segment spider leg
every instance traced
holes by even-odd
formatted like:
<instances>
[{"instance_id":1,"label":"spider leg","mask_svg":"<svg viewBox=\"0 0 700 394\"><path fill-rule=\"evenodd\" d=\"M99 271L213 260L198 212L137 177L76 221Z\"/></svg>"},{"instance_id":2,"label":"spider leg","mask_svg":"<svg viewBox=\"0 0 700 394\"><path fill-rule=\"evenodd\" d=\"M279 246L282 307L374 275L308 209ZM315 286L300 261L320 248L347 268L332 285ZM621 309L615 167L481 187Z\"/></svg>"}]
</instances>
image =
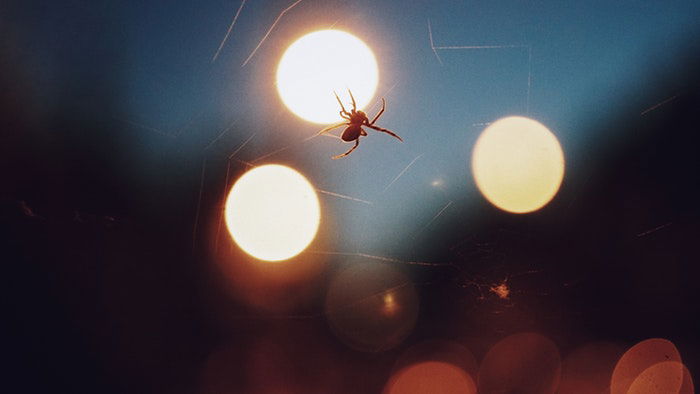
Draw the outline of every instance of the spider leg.
<instances>
[{"instance_id":1,"label":"spider leg","mask_svg":"<svg viewBox=\"0 0 700 394\"><path fill-rule=\"evenodd\" d=\"M350 120L350 118L347 114L346 112L342 111L339 112L339 113L341 117L341 118L345 119Z\"/></svg>"},{"instance_id":2,"label":"spider leg","mask_svg":"<svg viewBox=\"0 0 700 394\"><path fill-rule=\"evenodd\" d=\"M350 123L342 122L340 123L334 124L327 127L318 132L317 136L327 132L331 131L331 130L348 124Z\"/></svg>"},{"instance_id":3,"label":"spider leg","mask_svg":"<svg viewBox=\"0 0 700 394\"><path fill-rule=\"evenodd\" d=\"M356 103L353 95L352 94L352 93L348 87L348 91L351 98L353 107L353 111L356 111Z\"/></svg>"},{"instance_id":4,"label":"spider leg","mask_svg":"<svg viewBox=\"0 0 700 394\"><path fill-rule=\"evenodd\" d=\"M370 124L371 125L366 125L366 126L378 131L386 133L398 139L403 142L402 138L397 135L391 131L387 129L386 129Z\"/></svg>"},{"instance_id":5,"label":"spider leg","mask_svg":"<svg viewBox=\"0 0 700 394\"><path fill-rule=\"evenodd\" d=\"M378 114L374 117L371 122L369 122L370 125L374 124L377 120L383 113L385 110L385 100L386 99L382 98L382 107Z\"/></svg>"},{"instance_id":6,"label":"spider leg","mask_svg":"<svg viewBox=\"0 0 700 394\"><path fill-rule=\"evenodd\" d=\"M344 157L348 155L354 150L358 147L359 143L359 136L358 139L355 140L355 145L348 151L342 154L338 155L332 157L333 160L338 159Z\"/></svg>"},{"instance_id":7,"label":"spider leg","mask_svg":"<svg viewBox=\"0 0 700 394\"><path fill-rule=\"evenodd\" d=\"M340 111L341 115L341 117L345 118L346 117L342 116L344 114L349 117L350 115L346 110L343 105L342 102L336 92L335 91L333 92L338 102L342 109L342 111Z\"/></svg>"}]
</instances>

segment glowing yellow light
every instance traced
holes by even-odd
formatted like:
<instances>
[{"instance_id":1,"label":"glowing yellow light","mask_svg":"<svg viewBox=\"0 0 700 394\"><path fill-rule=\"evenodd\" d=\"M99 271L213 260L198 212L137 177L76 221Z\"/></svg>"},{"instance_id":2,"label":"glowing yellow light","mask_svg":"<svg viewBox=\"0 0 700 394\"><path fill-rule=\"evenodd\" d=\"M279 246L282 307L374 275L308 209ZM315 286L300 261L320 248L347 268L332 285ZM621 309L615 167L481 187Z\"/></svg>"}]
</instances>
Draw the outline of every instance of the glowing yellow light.
<instances>
[{"instance_id":1,"label":"glowing yellow light","mask_svg":"<svg viewBox=\"0 0 700 394\"><path fill-rule=\"evenodd\" d=\"M228 230L236 243L247 253L259 259L269 261L279 261L293 257L305 249L315 237L320 221L320 210L318 198L314 188L303 175L288 167L280 165L265 165L248 171L236 181L228 196L225 207L225 217Z\"/></svg>"},{"instance_id":2,"label":"glowing yellow light","mask_svg":"<svg viewBox=\"0 0 700 394\"><path fill-rule=\"evenodd\" d=\"M277 90L284 104L296 115L311 122L323 124L341 121L339 114L340 108L332 92L337 91L348 111L350 99L346 89L350 88L356 100L358 110L368 105L376 90L378 81L378 69L375 57L371 50L363 41L348 33L337 30L322 30L305 35L293 43L282 56L277 71Z\"/></svg>"},{"instance_id":3,"label":"glowing yellow light","mask_svg":"<svg viewBox=\"0 0 700 394\"><path fill-rule=\"evenodd\" d=\"M499 208L512 213L525 213L537 210L544 206L556 195L564 176L564 156L557 138L542 124L532 119L516 116L503 118L493 123L482 132L474 148L472 158L472 170L477 186L486 199Z\"/></svg>"}]
</instances>

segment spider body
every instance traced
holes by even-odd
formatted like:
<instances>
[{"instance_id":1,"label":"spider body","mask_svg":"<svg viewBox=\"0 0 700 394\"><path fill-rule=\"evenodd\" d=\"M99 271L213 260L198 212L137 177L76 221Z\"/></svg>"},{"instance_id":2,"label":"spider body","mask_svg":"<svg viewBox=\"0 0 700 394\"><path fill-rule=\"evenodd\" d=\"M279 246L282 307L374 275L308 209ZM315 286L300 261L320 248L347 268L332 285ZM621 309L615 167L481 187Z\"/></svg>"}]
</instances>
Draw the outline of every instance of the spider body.
<instances>
[{"instance_id":1,"label":"spider body","mask_svg":"<svg viewBox=\"0 0 700 394\"><path fill-rule=\"evenodd\" d=\"M338 102L341 107L340 116L347 121L343 122L325 128L318 133L319 135L341 126L347 126L344 130L340 137L343 141L348 142L355 141L355 145L348 151L343 154L331 157L337 159L346 156L358 147L360 136L367 136L366 131L361 127L365 126L381 132L386 133L402 141L401 137L391 131L374 125L376 121L385 110L385 100L382 98L382 108L371 122L365 112L356 110L356 104L353 96L350 90L348 90L351 98L353 107L351 112L346 111L338 95L334 93Z\"/></svg>"},{"instance_id":2,"label":"spider body","mask_svg":"<svg viewBox=\"0 0 700 394\"><path fill-rule=\"evenodd\" d=\"M346 142L351 142L357 140L361 136L366 136L367 134L361 127L360 125L356 124L352 124L345 128L345 129L341 135L341 139Z\"/></svg>"}]
</instances>

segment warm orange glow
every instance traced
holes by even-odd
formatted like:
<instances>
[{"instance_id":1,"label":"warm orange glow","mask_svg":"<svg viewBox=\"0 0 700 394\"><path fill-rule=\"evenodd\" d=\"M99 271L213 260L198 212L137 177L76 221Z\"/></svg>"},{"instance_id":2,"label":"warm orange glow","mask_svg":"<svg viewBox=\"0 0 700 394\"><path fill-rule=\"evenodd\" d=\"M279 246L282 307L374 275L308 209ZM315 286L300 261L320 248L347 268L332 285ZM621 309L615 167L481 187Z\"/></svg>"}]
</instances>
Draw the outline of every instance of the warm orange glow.
<instances>
[{"instance_id":1,"label":"warm orange glow","mask_svg":"<svg viewBox=\"0 0 700 394\"><path fill-rule=\"evenodd\" d=\"M469 349L457 342L441 339L430 339L413 345L404 351L396 361L393 371L397 372L427 361L432 361L446 363L466 372L471 377L477 378L478 370L478 364L476 359ZM394 376L399 376L395 372Z\"/></svg>"},{"instance_id":2,"label":"warm orange glow","mask_svg":"<svg viewBox=\"0 0 700 394\"><path fill-rule=\"evenodd\" d=\"M486 199L498 208L513 213L525 213L535 211L547 204L557 193L564 175L564 158L562 149L556 137L542 124L529 118L513 116L497 120L484 130L477 141L472 154L472 171L477 186Z\"/></svg>"},{"instance_id":3,"label":"warm orange glow","mask_svg":"<svg viewBox=\"0 0 700 394\"><path fill-rule=\"evenodd\" d=\"M430 361L410 366L402 370L391 379L385 390L385 394L426 394L430 393L451 394L476 394L476 386L472 378L463 370L451 364L442 362Z\"/></svg>"},{"instance_id":4,"label":"warm orange glow","mask_svg":"<svg viewBox=\"0 0 700 394\"><path fill-rule=\"evenodd\" d=\"M692 377L687 367L684 364L683 369L683 382L678 394L695 394L694 385Z\"/></svg>"},{"instance_id":5,"label":"warm orange glow","mask_svg":"<svg viewBox=\"0 0 700 394\"><path fill-rule=\"evenodd\" d=\"M277 261L289 259L304 250L314 238L319 227L320 217L319 201L314 188L303 175L288 167L279 165L267 165L253 168L238 179L232 188L226 201L225 216L227 227L234 240L243 251L260 260Z\"/></svg>"},{"instance_id":6,"label":"warm orange glow","mask_svg":"<svg viewBox=\"0 0 700 394\"><path fill-rule=\"evenodd\" d=\"M637 378L648 368L660 362L670 361L681 362L681 358L677 349L673 343L667 340L658 338L654 338L640 342L625 352L618 362L613 372L610 388L610 394L627 394L630 387Z\"/></svg>"},{"instance_id":7,"label":"warm orange glow","mask_svg":"<svg viewBox=\"0 0 700 394\"><path fill-rule=\"evenodd\" d=\"M604 342L593 342L582 346L576 349L565 358L562 364L562 373L561 382L559 388L559 393L566 394L600 394L606 392L610 385L610 380L615 366L620 357L623 353L624 349L616 344Z\"/></svg>"},{"instance_id":8,"label":"warm orange glow","mask_svg":"<svg viewBox=\"0 0 700 394\"><path fill-rule=\"evenodd\" d=\"M384 305L383 310L384 314L390 316L397 312L398 308L398 304L396 302L394 298L394 296L391 292L387 292L383 297L384 301Z\"/></svg>"},{"instance_id":9,"label":"warm orange glow","mask_svg":"<svg viewBox=\"0 0 700 394\"><path fill-rule=\"evenodd\" d=\"M325 313L332 330L341 341L356 350L374 352L388 350L398 345L406 338L413 328L418 314L418 297L413 285L405 275L387 265L365 264L357 263L338 274L331 282L326 298Z\"/></svg>"},{"instance_id":10,"label":"warm orange glow","mask_svg":"<svg viewBox=\"0 0 700 394\"><path fill-rule=\"evenodd\" d=\"M495 285L490 286L488 290L495 294L496 294L497 297L504 300L508 300L510 295L510 289L507 284L506 281L504 281L500 283Z\"/></svg>"},{"instance_id":11,"label":"warm orange glow","mask_svg":"<svg viewBox=\"0 0 700 394\"><path fill-rule=\"evenodd\" d=\"M339 115L340 108L333 94L334 89L339 95L349 112L350 98L346 90L350 88L356 100L358 110L366 106L375 94L379 76L377 62L371 50L363 41L348 33L337 30L322 30L305 35L293 43L282 56L277 71L277 90L284 104L296 115L311 122L325 124L342 121Z\"/></svg>"},{"instance_id":12,"label":"warm orange glow","mask_svg":"<svg viewBox=\"0 0 700 394\"><path fill-rule=\"evenodd\" d=\"M626 394L650 394L665 393L674 394L679 393L683 382L684 365L679 362L673 361L668 361L655 364L642 372L633 382Z\"/></svg>"},{"instance_id":13,"label":"warm orange glow","mask_svg":"<svg viewBox=\"0 0 700 394\"><path fill-rule=\"evenodd\" d=\"M515 393L552 394L556 392L560 381L561 363L558 350L552 342L543 336L532 333L523 333L509 336L499 342L491 348L484 358L479 369L478 382L479 394Z\"/></svg>"}]
</instances>

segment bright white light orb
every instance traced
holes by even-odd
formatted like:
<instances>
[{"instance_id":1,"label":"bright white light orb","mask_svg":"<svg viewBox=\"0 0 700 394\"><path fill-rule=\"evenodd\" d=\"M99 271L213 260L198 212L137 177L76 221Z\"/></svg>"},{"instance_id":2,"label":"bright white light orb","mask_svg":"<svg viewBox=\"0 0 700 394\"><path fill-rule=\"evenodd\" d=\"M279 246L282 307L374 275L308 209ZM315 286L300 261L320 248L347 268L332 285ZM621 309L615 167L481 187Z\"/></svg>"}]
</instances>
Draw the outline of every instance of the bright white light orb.
<instances>
[{"instance_id":1,"label":"bright white light orb","mask_svg":"<svg viewBox=\"0 0 700 394\"><path fill-rule=\"evenodd\" d=\"M240 177L232 187L225 204L225 218L228 230L236 243L243 251L258 259L268 261L281 261L295 256L304 250L314 239L320 223L320 209L319 202L315 189L303 175L289 167L272 164L253 168Z\"/></svg>"},{"instance_id":2,"label":"bright white light orb","mask_svg":"<svg viewBox=\"0 0 700 394\"><path fill-rule=\"evenodd\" d=\"M543 125L535 120L524 117L513 116L500 119L493 123L484 130L478 139L473 150L472 161L472 171L477 186L484 197L496 207L511 213L526 213L538 210L549 202L556 194L561 184L564 173L564 157L562 149L556 136Z\"/></svg>"},{"instance_id":3,"label":"bright white light orb","mask_svg":"<svg viewBox=\"0 0 700 394\"><path fill-rule=\"evenodd\" d=\"M307 34L290 45L280 60L277 72L277 88L282 101L295 115L314 123L325 124L343 121L339 114L340 108L333 94L336 90L348 112L351 108L350 98L347 92L349 87L355 98L358 111L368 105L376 92L379 76L377 62L372 51L363 41L348 33L337 30L322 30Z\"/></svg>"}]
</instances>

